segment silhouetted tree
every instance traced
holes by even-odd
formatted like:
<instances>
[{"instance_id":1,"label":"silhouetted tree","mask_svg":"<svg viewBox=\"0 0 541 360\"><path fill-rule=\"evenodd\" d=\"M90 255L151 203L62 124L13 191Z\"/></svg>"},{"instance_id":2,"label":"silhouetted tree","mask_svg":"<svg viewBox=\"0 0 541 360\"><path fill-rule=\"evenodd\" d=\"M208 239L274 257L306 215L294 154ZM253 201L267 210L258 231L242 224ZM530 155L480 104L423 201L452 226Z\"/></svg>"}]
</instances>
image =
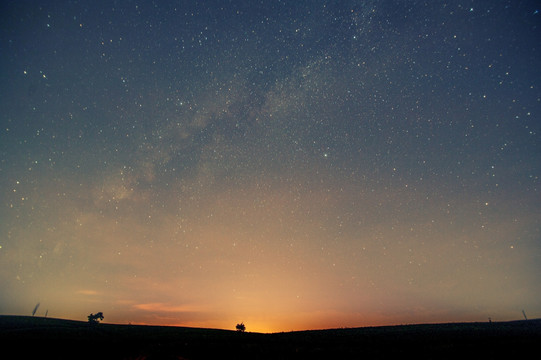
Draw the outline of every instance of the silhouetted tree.
<instances>
[{"instance_id":1,"label":"silhouetted tree","mask_svg":"<svg viewBox=\"0 0 541 360\"><path fill-rule=\"evenodd\" d=\"M96 324L100 321L104 319L103 313L101 312L97 312L99 313L93 314L91 313L88 317L88 322L91 324Z\"/></svg>"},{"instance_id":2,"label":"silhouetted tree","mask_svg":"<svg viewBox=\"0 0 541 360\"><path fill-rule=\"evenodd\" d=\"M240 332L244 332L246 329L245 325L242 323L238 324L236 326L237 331Z\"/></svg>"}]
</instances>

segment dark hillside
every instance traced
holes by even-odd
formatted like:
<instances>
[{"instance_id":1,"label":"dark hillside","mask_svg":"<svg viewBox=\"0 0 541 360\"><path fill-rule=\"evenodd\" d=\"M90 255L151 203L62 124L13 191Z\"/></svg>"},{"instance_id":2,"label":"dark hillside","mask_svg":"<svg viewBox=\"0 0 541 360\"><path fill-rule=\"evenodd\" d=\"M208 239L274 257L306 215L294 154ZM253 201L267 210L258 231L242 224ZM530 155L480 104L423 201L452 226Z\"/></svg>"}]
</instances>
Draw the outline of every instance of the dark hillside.
<instances>
[{"instance_id":1,"label":"dark hillside","mask_svg":"<svg viewBox=\"0 0 541 360\"><path fill-rule=\"evenodd\" d=\"M82 359L286 359L330 359L385 358L401 356L412 356L423 359L433 358L442 359L478 357L484 359L517 358L536 351L541 340L541 320L486 323L459 323L414 325L304 331L272 334L242 333L226 330L194 328L103 324L91 325L85 322L37 317L0 316L0 343L5 353L17 354L16 358L29 358L52 357L59 359L77 358Z\"/></svg>"}]
</instances>

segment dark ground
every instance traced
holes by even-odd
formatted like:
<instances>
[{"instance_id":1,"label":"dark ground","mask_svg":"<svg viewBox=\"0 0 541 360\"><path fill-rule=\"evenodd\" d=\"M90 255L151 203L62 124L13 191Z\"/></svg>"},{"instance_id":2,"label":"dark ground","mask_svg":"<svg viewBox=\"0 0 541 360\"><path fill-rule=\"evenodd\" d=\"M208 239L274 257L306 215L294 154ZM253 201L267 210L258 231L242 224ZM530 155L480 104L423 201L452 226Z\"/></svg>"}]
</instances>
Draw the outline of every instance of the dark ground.
<instances>
[{"instance_id":1,"label":"dark ground","mask_svg":"<svg viewBox=\"0 0 541 360\"><path fill-rule=\"evenodd\" d=\"M487 359L503 359L536 358L541 344L541 319L522 321L483 323L457 323L395 326L306 331L270 334L242 333L226 330L191 328L102 324L93 325L83 322L49 318L14 316L0 316L0 345L3 349L1 358L33 359L38 358L71 359L316 359L346 359L403 358L412 356L418 359L468 359L472 358Z\"/></svg>"}]
</instances>

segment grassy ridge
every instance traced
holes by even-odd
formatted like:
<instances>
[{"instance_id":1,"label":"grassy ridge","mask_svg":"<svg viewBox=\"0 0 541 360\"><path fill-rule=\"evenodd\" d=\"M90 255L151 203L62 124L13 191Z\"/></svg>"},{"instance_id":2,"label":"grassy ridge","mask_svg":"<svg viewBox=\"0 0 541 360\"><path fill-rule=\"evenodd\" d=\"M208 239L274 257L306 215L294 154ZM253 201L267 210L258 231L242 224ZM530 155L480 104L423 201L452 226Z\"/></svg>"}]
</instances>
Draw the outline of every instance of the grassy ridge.
<instances>
[{"instance_id":1,"label":"grassy ridge","mask_svg":"<svg viewBox=\"0 0 541 360\"><path fill-rule=\"evenodd\" d=\"M91 325L85 322L48 318L12 316L0 316L0 344L4 350L14 351L18 358L37 358L42 357L94 359L293 359L384 358L413 355L419 358L466 358L479 357L483 359L516 358L522 355L531 357L531 352L537 353L541 338L541 320L485 323L461 323L414 325L304 331L270 334L242 333L226 330L194 328L103 324Z\"/></svg>"}]
</instances>

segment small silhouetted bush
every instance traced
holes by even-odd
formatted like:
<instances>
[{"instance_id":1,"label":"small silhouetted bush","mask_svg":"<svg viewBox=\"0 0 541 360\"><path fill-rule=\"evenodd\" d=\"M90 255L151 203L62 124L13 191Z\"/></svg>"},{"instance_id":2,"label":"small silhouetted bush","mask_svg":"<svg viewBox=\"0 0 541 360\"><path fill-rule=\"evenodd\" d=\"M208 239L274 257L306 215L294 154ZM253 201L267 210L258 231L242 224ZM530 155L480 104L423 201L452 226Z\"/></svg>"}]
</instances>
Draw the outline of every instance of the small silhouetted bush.
<instances>
[{"instance_id":1,"label":"small silhouetted bush","mask_svg":"<svg viewBox=\"0 0 541 360\"><path fill-rule=\"evenodd\" d=\"M88 315L88 322L91 324L96 324L100 321L104 319L103 313L101 312L99 312L95 314L90 313L92 314Z\"/></svg>"}]
</instances>

